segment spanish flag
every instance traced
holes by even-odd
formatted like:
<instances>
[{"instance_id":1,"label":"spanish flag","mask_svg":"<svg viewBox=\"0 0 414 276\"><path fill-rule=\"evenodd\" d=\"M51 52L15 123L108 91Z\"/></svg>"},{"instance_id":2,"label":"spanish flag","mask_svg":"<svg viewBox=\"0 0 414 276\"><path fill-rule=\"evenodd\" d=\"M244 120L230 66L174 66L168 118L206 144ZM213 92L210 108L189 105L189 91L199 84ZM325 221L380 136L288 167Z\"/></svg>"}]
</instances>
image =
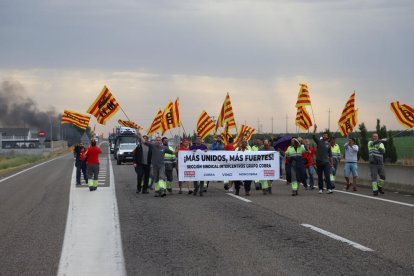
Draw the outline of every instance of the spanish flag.
<instances>
[{"instance_id":1,"label":"spanish flag","mask_svg":"<svg viewBox=\"0 0 414 276\"><path fill-rule=\"evenodd\" d=\"M161 129L162 112L160 108L154 119L151 125L148 130L147 134L148 136L152 135L157 132L157 131Z\"/></svg>"},{"instance_id":2,"label":"spanish flag","mask_svg":"<svg viewBox=\"0 0 414 276\"><path fill-rule=\"evenodd\" d=\"M397 119L400 124L409 129L414 127L414 108L405 104L401 104L397 101L390 104L391 107L391 111L393 112Z\"/></svg>"},{"instance_id":3,"label":"spanish flag","mask_svg":"<svg viewBox=\"0 0 414 276\"><path fill-rule=\"evenodd\" d=\"M295 124L300 128L304 130L308 130L312 125L312 121L310 116L306 110L306 108L301 106L300 105L297 109L296 119Z\"/></svg>"},{"instance_id":4,"label":"spanish flag","mask_svg":"<svg viewBox=\"0 0 414 276\"><path fill-rule=\"evenodd\" d=\"M135 123L136 122L130 121L118 120L118 123L123 126L128 127L139 130L144 128Z\"/></svg>"},{"instance_id":5,"label":"spanish flag","mask_svg":"<svg viewBox=\"0 0 414 276\"><path fill-rule=\"evenodd\" d=\"M91 114L96 117L98 123L105 125L108 119L109 120L120 108L120 106L109 90L105 85L101 92L96 99L92 104L87 111L90 115Z\"/></svg>"},{"instance_id":6,"label":"spanish flag","mask_svg":"<svg viewBox=\"0 0 414 276\"><path fill-rule=\"evenodd\" d=\"M229 129L236 128L236 125L233 112L229 94L228 92L223 103L221 111L217 121L216 128L216 132L219 127L223 127L226 122L227 124L227 128Z\"/></svg>"},{"instance_id":7,"label":"spanish flag","mask_svg":"<svg viewBox=\"0 0 414 276\"><path fill-rule=\"evenodd\" d=\"M84 130L88 127L90 119L90 116L86 114L82 114L74 111L68 110L64 110L64 112L62 115L61 120L61 124L69 123L73 124L78 127Z\"/></svg>"},{"instance_id":8,"label":"spanish flag","mask_svg":"<svg viewBox=\"0 0 414 276\"><path fill-rule=\"evenodd\" d=\"M161 125L162 129L163 136L165 132L170 129L171 129L182 126L180 125L179 106L179 100L178 97L174 103L170 101L164 110L163 114L162 115Z\"/></svg>"},{"instance_id":9,"label":"spanish flag","mask_svg":"<svg viewBox=\"0 0 414 276\"><path fill-rule=\"evenodd\" d=\"M214 130L215 126L215 124L213 120L211 118L206 112L207 111L203 111L199 117L197 124L197 134L203 139Z\"/></svg>"},{"instance_id":10,"label":"spanish flag","mask_svg":"<svg viewBox=\"0 0 414 276\"><path fill-rule=\"evenodd\" d=\"M246 125L241 125L240 130L239 128L238 134L235 140L235 144L237 144L243 140L247 140L246 141L250 140L252 135L255 131L255 129Z\"/></svg>"},{"instance_id":11,"label":"spanish flag","mask_svg":"<svg viewBox=\"0 0 414 276\"><path fill-rule=\"evenodd\" d=\"M295 107L302 107L307 105L311 105L311 103L310 96L307 84L300 84L300 89L298 94L298 98Z\"/></svg>"}]
</instances>

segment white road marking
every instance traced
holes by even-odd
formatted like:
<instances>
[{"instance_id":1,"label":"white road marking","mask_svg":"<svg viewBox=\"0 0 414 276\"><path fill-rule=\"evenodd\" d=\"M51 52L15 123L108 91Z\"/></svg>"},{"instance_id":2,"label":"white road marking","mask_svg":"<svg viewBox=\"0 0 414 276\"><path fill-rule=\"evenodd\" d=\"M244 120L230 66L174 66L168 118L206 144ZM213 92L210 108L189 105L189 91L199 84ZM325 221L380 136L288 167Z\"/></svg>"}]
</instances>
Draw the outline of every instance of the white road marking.
<instances>
[{"instance_id":1,"label":"white road marking","mask_svg":"<svg viewBox=\"0 0 414 276\"><path fill-rule=\"evenodd\" d=\"M75 189L76 168L72 174L72 178L69 201L69 206L62 252L59 265L58 275L126 275L125 265L122 247L117 201L116 197L114 176L112 168L111 161L109 161L110 177L110 187L99 187L96 191L90 192L89 189Z\"/></svg>"},{"instance_id":2,"label":"white road marking","mask_svg":"<svg viewBox=\"0 0 414 276\"><path fill-rule=\"evenodd\" d=\"M64 157L66 155L62 156L46 161L31 167L23 170L14 174L4 178L0 180L0 183L5 181L11 178L33 169L48 163Z\"/></svg>"},{"instance_id":3,"label":"white road marking","mask_svg":"<svg viewBox=\"0 0 414 276\"><path fill-rule=\"evenodd\" d=\"M249 200L239 196L235 195L231 193L225 193L228 195L243 201L248 202L253 202Z\"/></svg>"},{"instance_id":4,"label":"white road marking","mask_svg":"<svg viewBox=\"0 0 414 276\"><path fill-rule=\"evenodd\" d=\"M362 251L370 252L375 251L371 249L362 245L347 239L332 233L317 227L309 224L300 224L303 226L311 229L317 232L339 241L346 243Z\"/></svg>"},{"instance_id":5,"label":"white road marking","mask_svg":"<svg viewBox=\"0 0 414 276\"><path fill-rule=\"evenodd\" d=\"M391 200L381 198L377 197L369 196L356 193L347 192L338 190L334 190L334 193L337 192L351 195L356 196L367 198L371 199L376 200L387 202L388 202L401 205L410 207L414 207L414 204L410 204L408 203Z\"/></svg>"}]
</instances>

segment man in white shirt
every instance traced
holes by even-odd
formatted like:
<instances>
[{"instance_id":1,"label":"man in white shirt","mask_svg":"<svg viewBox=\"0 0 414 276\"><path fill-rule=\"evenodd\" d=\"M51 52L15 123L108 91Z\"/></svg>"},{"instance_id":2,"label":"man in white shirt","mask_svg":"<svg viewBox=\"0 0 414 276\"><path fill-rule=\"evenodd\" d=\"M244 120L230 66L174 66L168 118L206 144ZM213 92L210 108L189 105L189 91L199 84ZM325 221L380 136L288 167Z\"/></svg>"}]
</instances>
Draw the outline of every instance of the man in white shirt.
<instances>
[{"instance_id":1,"label":"man in white shirt","mask_svg":"<svg viewBox=\"0 0 414 276\"><path fill-rule=\"evenodd\" d=\"M350 179L349 180L351 173L353 177L352 187L353 185L353 191L357 191L356 185L356 181L358 176L358 166L357 168L358 153L359 147L355 143L355 139L353 138L348 138L348 142L344 145L345 151L345 159L344 174L346 181L347 185L346 186L346 190L349 190L350 186L351 186Z\"/></svg>"}]
</instances>

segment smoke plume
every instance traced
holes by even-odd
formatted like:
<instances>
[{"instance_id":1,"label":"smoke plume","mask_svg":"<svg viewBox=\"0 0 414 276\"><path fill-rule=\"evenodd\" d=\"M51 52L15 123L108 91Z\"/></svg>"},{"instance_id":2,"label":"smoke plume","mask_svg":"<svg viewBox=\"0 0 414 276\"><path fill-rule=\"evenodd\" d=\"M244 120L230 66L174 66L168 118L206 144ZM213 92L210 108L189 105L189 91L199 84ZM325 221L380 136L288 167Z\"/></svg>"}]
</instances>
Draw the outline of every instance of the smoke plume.
<instances>
[{"instance_id":1,"label":"smoke plume","mask_svg":"<svg viewBox=\"0 0 414 276\"><path fill-rule=\"evenodd\" d=\"M28 96L23 86L20 82L11 80L6 81L3 81L0 87L0 125L3 127L24 127L37 130L47 130L50 126L50 120L52 120L52 125L56 125L58 115L53 107L46 111L40 110L37 103L30 98Z\"/></svg>"}]
</instances>

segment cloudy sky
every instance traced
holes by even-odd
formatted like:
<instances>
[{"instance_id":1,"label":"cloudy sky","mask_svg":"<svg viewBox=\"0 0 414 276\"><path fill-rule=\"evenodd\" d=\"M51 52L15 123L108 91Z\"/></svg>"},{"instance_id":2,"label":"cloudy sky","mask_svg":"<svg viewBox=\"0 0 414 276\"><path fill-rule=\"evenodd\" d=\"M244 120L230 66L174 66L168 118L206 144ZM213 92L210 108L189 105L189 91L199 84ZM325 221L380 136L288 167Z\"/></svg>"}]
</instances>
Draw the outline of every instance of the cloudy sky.
<instances>
[{"instance_id":1,"label":"cloudy sky","mask_svg":"<svg viewBox=\"0 0 414 276\"><path fill-rule=\"evenodd\" d=\"M330 114L330 129L335 132L341 111L352 91L356 90L360 122L365 122L369 129L373 129L377 118L390 129L402 129L389 110L389 103L396 100L414 106L414 99L411 81L414 75L414 1L405 0L318 0L249 0L193 1L159 0L0 0L0 81L15 81L23 85L27 94L45 110L53 106L58 111L69 109L85 112L104 85L108 86L131 119L147 129L159 107L163 108L170 99L180 98L182 122L187 131L194 129L198 117L203 109L213 116L217 116L226 93L230 93L237 124L245 123L269 133L273 124L274 132L285 132L288 115L288 130L294 131L295 102L300 83L308 83L316 122L320 129L327 128ZM97 130L107 133L115 125L117 118L126 119L119 111L106 126L98 126Z\"/></svg>"}]
</instances>

